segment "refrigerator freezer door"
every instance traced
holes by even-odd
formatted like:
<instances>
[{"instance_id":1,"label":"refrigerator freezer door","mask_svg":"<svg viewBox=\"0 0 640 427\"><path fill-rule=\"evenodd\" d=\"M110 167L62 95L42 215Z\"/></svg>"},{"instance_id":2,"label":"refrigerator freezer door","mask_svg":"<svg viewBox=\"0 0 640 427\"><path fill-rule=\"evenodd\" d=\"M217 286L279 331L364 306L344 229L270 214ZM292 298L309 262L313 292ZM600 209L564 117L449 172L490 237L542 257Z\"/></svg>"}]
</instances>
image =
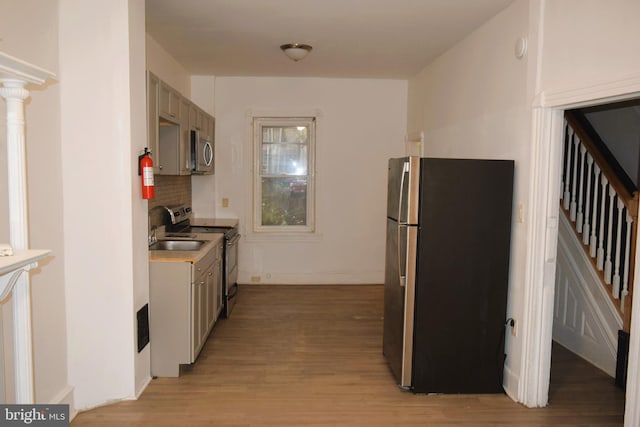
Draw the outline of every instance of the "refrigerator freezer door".
<instances>
[{"instance_id":1,"label":"refrigerator freezer door","mask_svg":"<svg viewBox=\"0 0 640 427\"><path fill-rule=\"evenodd\" d=\"M407 217L406 206L403 206L403 201L407 201L407 196L408 186L403 185L407 180L407 172L405 171L408 164L408 158L397 158L389 160L388 169L387 209L387 217L404 223Z\"/></svg>"},{"instance_id":2,"label":"refrigerator freezer door","mask_svg":"<svg viewBox=\"0 0 640 427\"><path fill-rule=\"evenodd\" d=\"M397 158L389 160L388 174L387 208L388 206L387 217L399 221L401 224L418 225L419 201L420 157L411 157Z\"/></svg>"}]
</instances>

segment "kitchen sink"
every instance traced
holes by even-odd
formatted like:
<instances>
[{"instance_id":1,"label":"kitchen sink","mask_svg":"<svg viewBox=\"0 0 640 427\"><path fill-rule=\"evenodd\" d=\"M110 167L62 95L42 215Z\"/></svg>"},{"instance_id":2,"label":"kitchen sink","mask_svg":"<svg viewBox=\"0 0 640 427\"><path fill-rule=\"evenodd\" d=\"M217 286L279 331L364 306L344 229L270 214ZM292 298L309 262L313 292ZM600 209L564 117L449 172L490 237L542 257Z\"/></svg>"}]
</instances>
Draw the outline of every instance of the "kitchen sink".
<instances>
[{"instance_id":1,"label":"kitchen sink","mask_svg":"<svg viewBox=\"0 0 640 427\"><path fill-rule=\"evenodd\" d=\"M181 251L189 251L198 250L207 242L199 240L158 240L158 241L149 246L149 250L158 250Z\"/></svg>"}]
</instances>

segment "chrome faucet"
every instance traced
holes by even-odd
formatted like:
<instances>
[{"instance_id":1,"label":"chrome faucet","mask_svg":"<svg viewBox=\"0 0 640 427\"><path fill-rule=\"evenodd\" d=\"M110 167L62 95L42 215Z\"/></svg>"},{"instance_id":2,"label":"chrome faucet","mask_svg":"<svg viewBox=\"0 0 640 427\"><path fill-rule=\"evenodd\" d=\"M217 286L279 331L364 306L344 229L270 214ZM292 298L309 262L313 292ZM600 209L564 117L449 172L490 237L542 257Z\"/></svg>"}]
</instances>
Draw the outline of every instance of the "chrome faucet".
<instances>
[{"instance_id":1,"label":"chrome faucet","mask_svg":"<svg viewBox=\"0 0 640 427\"><path fill-rule=\"evenodd\" d=\"M157 226L155 225L151 227L148 239L148 242L149 246L157 242Z\"/></svg>"}]
</instances>

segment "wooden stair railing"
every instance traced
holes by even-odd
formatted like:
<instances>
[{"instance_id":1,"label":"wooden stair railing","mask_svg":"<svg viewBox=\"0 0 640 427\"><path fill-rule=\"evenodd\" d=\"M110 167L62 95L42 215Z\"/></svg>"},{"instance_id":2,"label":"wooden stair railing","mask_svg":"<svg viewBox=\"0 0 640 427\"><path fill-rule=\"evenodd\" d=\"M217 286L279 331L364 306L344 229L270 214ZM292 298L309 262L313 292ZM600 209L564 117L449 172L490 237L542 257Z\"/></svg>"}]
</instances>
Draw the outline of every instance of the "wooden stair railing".
<instances>
[{"instance_id":1,"label":"wooden stair railing","mask_svg":"<svg viewBox=\"0 0 640 427\"><path fill-rule=\"evenodd\" d=\"M635 256L638 212L638 191L606 148L581 113L568 110L565 114L565 136L561 196L561 207L574 226L574 230L600 278L603 285L615 306L623 321L623 330L628 333L630 328L632 294L633 290L633 269Z\"/></svg>"}]
</instances>

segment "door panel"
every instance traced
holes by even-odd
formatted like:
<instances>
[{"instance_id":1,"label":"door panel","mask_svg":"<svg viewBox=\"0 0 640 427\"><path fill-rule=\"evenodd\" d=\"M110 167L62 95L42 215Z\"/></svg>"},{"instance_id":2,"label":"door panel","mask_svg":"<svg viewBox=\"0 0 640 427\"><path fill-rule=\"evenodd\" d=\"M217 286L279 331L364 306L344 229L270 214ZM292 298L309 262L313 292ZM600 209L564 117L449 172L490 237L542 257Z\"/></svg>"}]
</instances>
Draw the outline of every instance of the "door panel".
<instances>
[{"instance_id":1,"label":"door panel","mask_svg":"<svg viewBox=\"0 0 640 427\"><path fill-rule=\"evenodd\" d=\"M403 195L402 199L406 201L408 188L406 185L402 187L402 183L404 172L404 165L408 158L389 159L388 170L387 208L388 206L387 217L397 220L399 219L404 222L406 221L406 208L401 213L399 205L401 186L403 191Z\"/></svg>"},{"instance_id":2,"label":"door panel","mask_svg":"<svg viewBox=\"0 0 640 427\"><path fill-rule=\"evenodd\" d=\"M401 383L403 355L404 311L404 287L400 287L398 255L398 227L395 221L388 218L386 236L387 234L385 281L384 298L384 319L383 342L383 352L398 383Z\"/></svg>"}]
</instances>

